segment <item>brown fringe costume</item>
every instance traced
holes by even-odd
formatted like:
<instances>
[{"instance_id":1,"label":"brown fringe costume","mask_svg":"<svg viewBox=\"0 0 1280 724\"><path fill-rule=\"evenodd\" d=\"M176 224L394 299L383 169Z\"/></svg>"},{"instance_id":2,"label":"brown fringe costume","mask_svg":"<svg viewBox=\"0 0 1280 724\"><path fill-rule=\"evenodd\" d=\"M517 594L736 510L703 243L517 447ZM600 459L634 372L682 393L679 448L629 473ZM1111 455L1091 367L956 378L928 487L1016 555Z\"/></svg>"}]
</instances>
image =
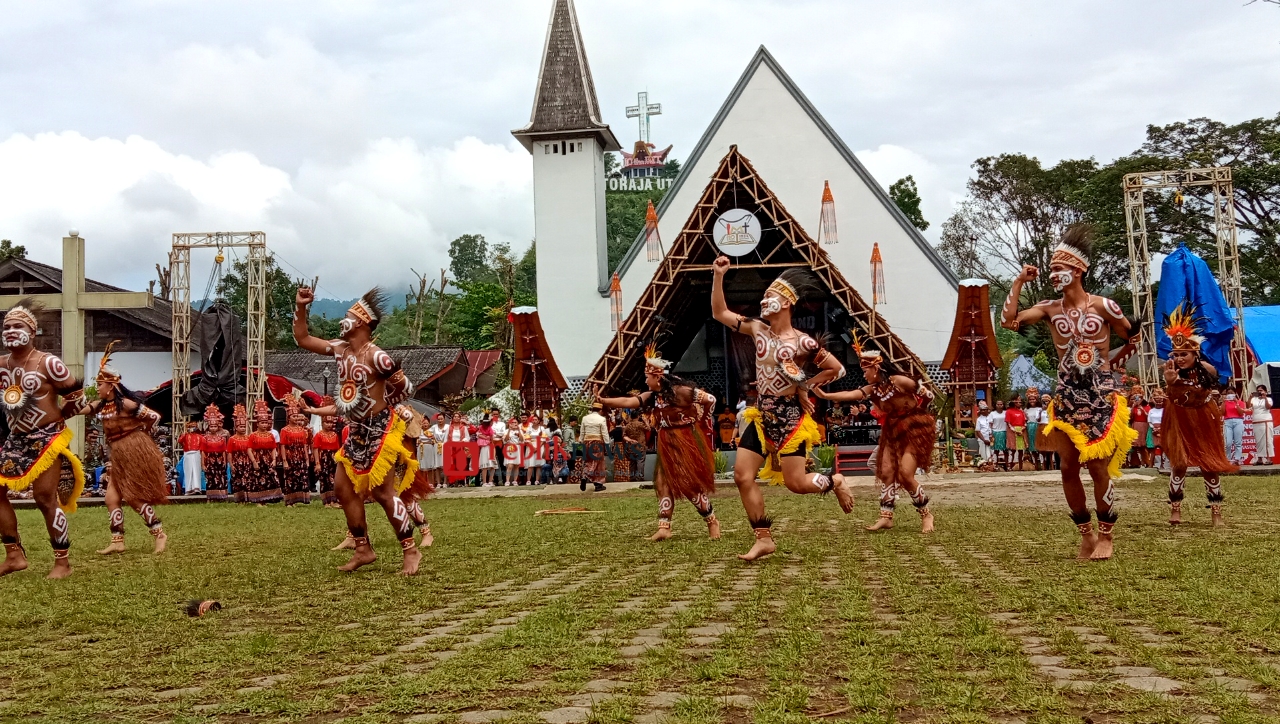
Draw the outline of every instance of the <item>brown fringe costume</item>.
<instances>
[{"instance_id":1,"label":"brown fringe costume","mask_svg":"<svg viewBox=\"0 0 1280 724\"><path fill-rule=\"evenodd\" d=\"M109 458L112 466L110 480L125 502L132 504L163 504L168 502L168 486L164 460L159 448L148 432L159 416L140 404L132 413L121 411L113 401L101 405L97 414L102 423L109 450Z\"/></svg>"},{"instance_id":2,"label":"brown fringe costume","mask_svg":"<svg viewBox=\"0 0 1280 724\"><path fill-rule=\"evenodd\" d=\"M915 457L917 467L928 469L931 462L936 439L936 416L917 394L901 392L890 380L872 386L871 399L883 414L881 435L876 453L876 468L883 471L891 465L901 464L902 455L909 453ZM881 512L892 512L896 502L897 478L888 482L881 490ZM911 497L914 507L921 509L928 505L929 499L920 485Z\"/></svg>"},{"instance_id":3,"label":"brown fringe costume","mask_svg":"<svg viewBox=\"0 0 1280 724\"><path fill-rule=\"evenodd\" d=\"M1206 495L1210 504L1221 504L1224 498L1218 476L1223 473L1236 473L1240 469L1226 458L1223 437L1223 417L1219 405L1209 397L1211 390L1198 370L1192 368L1188 370L1179 370L1179 378L1167 386L1167 399L1161 427L1162 447L1172 467L1179 470L1196 465L1205 477ZM1180 502L1184 496L1185 477L1171 476L1169 496L1170 502Z\"/></svg>"}]
</instances>

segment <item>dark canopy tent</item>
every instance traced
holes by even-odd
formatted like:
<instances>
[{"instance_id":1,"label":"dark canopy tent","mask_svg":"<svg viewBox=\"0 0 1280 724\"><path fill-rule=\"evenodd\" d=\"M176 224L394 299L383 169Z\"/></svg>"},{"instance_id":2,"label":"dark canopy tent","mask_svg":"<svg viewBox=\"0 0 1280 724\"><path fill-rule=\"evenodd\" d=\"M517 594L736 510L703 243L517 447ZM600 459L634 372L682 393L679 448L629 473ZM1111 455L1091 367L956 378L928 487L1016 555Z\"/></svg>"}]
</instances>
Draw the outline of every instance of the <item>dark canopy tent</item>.
<instances>
[{"instance_id":1,"label":"dark canopy tent","mask_svg":"<svg viewBox=\"0 0 1280 724\"><path fill-rule=\"evenodd\" d=\"M200 315L195 325L196 336L201 353L201 375L192 375L193 386L181 397L181 412L187 416L199 416L211 402L222 409L229 409L243 396L244 383L241 371L245 362L245 345L239 319L225 300L217 300Z\"/></svg>"}]
</instances>

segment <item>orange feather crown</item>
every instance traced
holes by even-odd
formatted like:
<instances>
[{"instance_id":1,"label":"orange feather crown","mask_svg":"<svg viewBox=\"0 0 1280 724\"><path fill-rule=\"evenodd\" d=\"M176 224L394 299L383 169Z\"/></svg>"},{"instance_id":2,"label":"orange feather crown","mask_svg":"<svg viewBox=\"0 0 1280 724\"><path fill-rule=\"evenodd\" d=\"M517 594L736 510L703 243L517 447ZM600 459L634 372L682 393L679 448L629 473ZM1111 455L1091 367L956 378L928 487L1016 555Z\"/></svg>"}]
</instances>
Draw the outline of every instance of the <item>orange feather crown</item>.
<instances>
[{"instance_id":1,"label":"orange feather crown","mask_svg":"<svg viewBox=\"0 0 1280 724\"><path fill-rule=\"evenodd\" d=\"M1164 331L1169 336L1173 351L1198 351L1205 338L1200 334L1196 321L1196 312L1195 308L1184 303L1177 306L1165 319Z\"/></svg>"},{"instance_id":2,"label":"orange feather crown","mask_svg":"<svg viewBox=\"0 0 1280 724\"><path fill-rule=\"evenodd\" d=\"M106 348L100 361L99 371L96 376L96 380L100 383L104 382L113 383L119 382L122 379L120 373L108 365L114 346L121 340L113 340Z\"/></svg>"},{"instance_id":3,"label":"orange feather crown","mask_svg":"<svg viewBox=\"0 0 1280 724\"><path fill-rule=\"evenodd\" d=\"M882 354L877 350L869 350L864 348L863 341L856 331L851 331L853 349L859 358L860 365L865 366L879 365L882 361Z\"/></svg>"},{"instance_id":4,"label":"orange feather crown","mask_svg":"<svg viewBox=\"0 0 1280 724\"><path fill-rule=\"evenodd\" d=\"M665 375L672 363L662 358L659 353L655 343L649 343L644 352L646 373L660 375Z\"/></svg>"}]
</instances>

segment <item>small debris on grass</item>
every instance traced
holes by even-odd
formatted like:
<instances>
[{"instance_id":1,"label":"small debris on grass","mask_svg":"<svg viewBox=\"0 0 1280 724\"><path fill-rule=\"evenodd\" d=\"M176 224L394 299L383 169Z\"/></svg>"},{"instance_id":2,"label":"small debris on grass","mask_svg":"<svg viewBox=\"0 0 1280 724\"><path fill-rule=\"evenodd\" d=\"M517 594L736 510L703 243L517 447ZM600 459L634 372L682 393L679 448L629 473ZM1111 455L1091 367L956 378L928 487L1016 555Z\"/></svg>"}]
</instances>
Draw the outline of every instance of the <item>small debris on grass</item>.
<instances>
[{"instance_id":1,"label":"small debris on grass","mask_svg":"<svg viewBox=\"0 0 1280 724\"><path fill-rule=\"evenodd\" d=\"M222 606L217 600L193 600L188 601L185 605L185 610L189 617L201 617L209 612L221 610Z\"/></svg>"},{"instance_id":2,"label":"small debris on grass","mask_svg":"<svg viewBox=\"0 0 1280 724\"><path fill-rule=\"evenodd\" d=\"M591 510L581 507L567 507L563 508L539 510L535 512L535 516L568 514L599 513L604 513L608 511L600 510Z\"/></svg>"}]
</instances>

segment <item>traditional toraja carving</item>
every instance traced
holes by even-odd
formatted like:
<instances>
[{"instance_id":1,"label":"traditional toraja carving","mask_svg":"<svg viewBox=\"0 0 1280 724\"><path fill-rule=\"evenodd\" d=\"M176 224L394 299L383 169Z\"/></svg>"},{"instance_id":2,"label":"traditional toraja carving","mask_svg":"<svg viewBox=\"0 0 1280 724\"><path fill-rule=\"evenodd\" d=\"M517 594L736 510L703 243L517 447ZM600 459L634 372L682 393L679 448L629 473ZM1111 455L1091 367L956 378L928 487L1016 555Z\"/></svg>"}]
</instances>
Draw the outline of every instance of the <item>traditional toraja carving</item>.
<instances>
[{"instance_id":1,"label":"traditional toraja carving","mask_svg":"<svg viewBox=\"0 0 1280 724\"><path fill-rule=\"evenodd\" d=\"M874 313L870 304L855 290L817 242L796 222L736 147L732 146L714 173L704 193L629 314L588 377L588 384L615 389L628 389L638 386L643 372L643 352L646 341L657 337L666 320L679 320L689 307L702 304L707 274L718 252L707 231L728 202L752 210L769 230L755 252L762 258L760 266L778 268L792 266L807 267L850 315L851 327L868 339L868 344L883 351L886 358L897 368L933 387L933 383L923 362L890 329L886 321ZM692 339L692 329L687 339L673 338L673 350Z\"/></svg>"}]
</instances>

